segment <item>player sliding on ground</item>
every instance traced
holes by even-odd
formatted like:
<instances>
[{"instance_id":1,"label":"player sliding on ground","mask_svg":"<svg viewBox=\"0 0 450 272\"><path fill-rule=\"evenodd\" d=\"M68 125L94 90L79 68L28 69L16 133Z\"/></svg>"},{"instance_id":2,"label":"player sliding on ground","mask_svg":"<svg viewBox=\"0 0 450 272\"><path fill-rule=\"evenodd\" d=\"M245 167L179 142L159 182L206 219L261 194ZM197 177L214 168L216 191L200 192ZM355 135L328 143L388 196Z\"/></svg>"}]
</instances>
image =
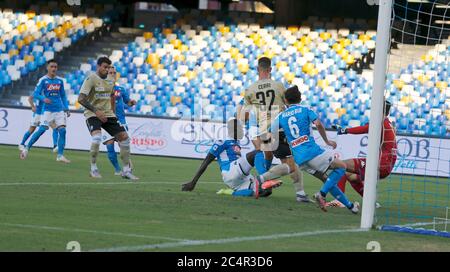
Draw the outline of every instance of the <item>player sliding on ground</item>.
<instances>
[{"instance_id":1,"label":"player sliding on ground","mask_svg":"<svg viewBox=\"0 0 450 272\"><path fill-rule=\"evenodd\" d=\"M226 185L233 190L232 196L254 196L255 198L267 196L271 194L271 189L281 185L281 181L267 181L263 184L258 182L249 172L254 167L255 161L256 150L253 151L241 157L239 140L243 137L243 128L239 120L232 118L227 123L228 138L224 141L220 140L215 142L194 177L191 181L182 185L182 191L191 191L195 188L196 184L209 165L217 158L220 168L223 180Z\"/></svg>"},{"instance_id":2,"label":"player sliding on ground","mask_svg":"<svg viewBox=\"0 0 450 272\"><path fill-rule=\"evenodd\" d=\"M388 100L385 104L384 120L381 135L382 135L381 142L381 150L379 163L379 179L383 179L389 176L393 169L397 158L397 153L396 133L394 125L390 121L388 117L390 112L391 104ZM347 164L346 174L339 180L338 187L345 193L345 186L347 179L356 192L362 196L364 191L364 184L366 160L365 158L354 158L343 161ZM367 134L369 130L369 124L366 125L352 128L343 128L337 127L338 131L337 132L338 135L347 134ZM336 200L327 203L327 206L334 207L343 207L342 203ZM379 202L376 207L380 207Z\"/></svg>"},{"instance_id":3,"label":"player sliding on ground","mask_svg":"<svg viewBox=\"0 0 450 272\"><path fill-rule=\"evenodd\" d=\"M66 94L64 88L64 83L62 79L56 75L58 65L55 60L49 60L47 63L47 74L40 79L33 93L33 98L44 104L42 111L43 111L42 122L37 132L33 134L27 146L23 148L20 154L20 159L26 159L29 151L34 144L48 129L51 123L55 123L56 127L55 129L58 133L58 142L57 161L59 162L70 163L70 160L64 157L64 151L66 140L66 116L70 116Z\"/></svg>"},{"instance_id":4,"label":"player sliding on ground","mask_svg":"<svg viewBox=\"0 0 450 272\"><path fill-rule=\"evenodd\" d=\"M359 209L359 204L350 202L344 193L337 187L337 183L345 173L345 163L334 157L332 152L323 150L315 141L311 133L311 122L315 125L324 141L329 146L336 149L336 143L328 139L323 125L320 121L315 113L307 107L300 105L301 99L301 95L297 87L297 85L288 89L285 93L285 99L288 105L288 109L278 115L271 127L272 134L277 133L279 128L283 128L290 146L295 161L299 168L321 179L324 183L319 192L313 195L322 211L326 211L326 196L329 193L339 200L354 214L358 213ZM271 180L289 174L294 170L287 164L282 164L274 167L264 174L256 178L261 182L267 180Z\"/></svg>"},{"instance_id":5,"label":"player sliding on ground","mask_svg":"<svg viewBox=\"0 0 450 272\"><path fill-rule=\"evenodd\" d=\"M121 157L123 165L122 177L128 179L135 180L139 179L132 174L130 162L130 139L124 127L121 126L114 112L115 106L115 99L113 89L114 85L113 81L107 79L108 72L112 61L105 57L100 57L97 62L97 71L86 78L82 85L78 101L81 105L85 107L85 111L86 123L91 134L92 140L90 152L91 156L91 165L90 176L94 178L101 178L96 162L102 138L101 135L101 127L116 139L119 144Z\"/></svg>"}]
</instances>

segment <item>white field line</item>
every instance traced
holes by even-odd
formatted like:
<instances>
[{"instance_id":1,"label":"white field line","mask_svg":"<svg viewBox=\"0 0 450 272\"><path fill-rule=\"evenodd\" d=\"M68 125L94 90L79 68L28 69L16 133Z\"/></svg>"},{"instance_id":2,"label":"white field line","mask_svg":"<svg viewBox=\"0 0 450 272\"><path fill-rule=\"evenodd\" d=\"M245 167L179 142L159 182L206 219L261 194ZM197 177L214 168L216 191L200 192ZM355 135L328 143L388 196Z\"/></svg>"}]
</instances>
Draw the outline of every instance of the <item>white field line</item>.
<instances>
[{"instance_id":1,"label":"white field line","mask_svg":"<svg viewBox=\"0 0 450 272\"><path fill-rule=\"evenodd\" d=\"M164 243L156 244L152 244L133 246L114 247L112 248L95 249L91 251L105 252L109 252L136 251L140 251L152 249L161 249L179 247L194 246L214 244L223 244L236 243L250 241L255 241L270 240L286 238L298 237L315 236L327 234L349 233L356 232L363 232L368 231L361 229L346 229L342 230L331 230L315 231L307 232L287 233L273 234L273 235L242 237L236 237L220 239L206 240L191 240L175 242Z\"/></svg>"},{"instance_id":2,"label":"white field line","mask_svg":"<svg viewBox=\"0 0 450 272\"><path fill-rule=\"evenodd\" d=\"M137 238L154 239L159 239L173 241L184 242L189 240L172 238L171 237L157 236L133 234L116 232L112 232L92 230L73 228L68 228L48 226L36 225L20 224L4 223L0 223L0 226L35 229L55 231L71 232L82 233L87 233L103 235L117 236Z\"/></svg>"}]
</instances>

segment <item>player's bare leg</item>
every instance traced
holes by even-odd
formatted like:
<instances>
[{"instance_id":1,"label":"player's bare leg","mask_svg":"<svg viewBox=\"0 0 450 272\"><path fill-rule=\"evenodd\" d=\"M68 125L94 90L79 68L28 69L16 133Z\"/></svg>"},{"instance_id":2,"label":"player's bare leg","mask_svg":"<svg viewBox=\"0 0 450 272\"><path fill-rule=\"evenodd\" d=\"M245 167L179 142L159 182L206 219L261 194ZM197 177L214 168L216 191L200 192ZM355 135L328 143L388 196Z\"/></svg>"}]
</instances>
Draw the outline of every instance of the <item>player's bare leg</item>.
<instances>
[{"instance_id":1,"label":"player's bare leg","mask_svg":"<svg viewBox=\"0 0 450 272\"><path fill-rule=\"evenodd\" d=\"M133 175L132 172L130 157L130 139L128 135L125 131L118 133L115 137L119 144L120 150L120 155L122 162L123 166L122 177L127 179L134 180L138 180L139 178Z\"/></svg>"},{"instance_id":2,"label":"player's bare leg","mask_svg":"<svg viewBox=\"0 0 450 272\"><path fill-rule=\"evenodd\" d=\"M99 172L98 168L96 164L97 158L99 152L99 148L101 143L101 132L100 130L96 130L91 133L92 139L91 147L90 149L91 161L91 165L90 176L94 178L100 178L102 177Z\"/></svg>"}]
</instances>

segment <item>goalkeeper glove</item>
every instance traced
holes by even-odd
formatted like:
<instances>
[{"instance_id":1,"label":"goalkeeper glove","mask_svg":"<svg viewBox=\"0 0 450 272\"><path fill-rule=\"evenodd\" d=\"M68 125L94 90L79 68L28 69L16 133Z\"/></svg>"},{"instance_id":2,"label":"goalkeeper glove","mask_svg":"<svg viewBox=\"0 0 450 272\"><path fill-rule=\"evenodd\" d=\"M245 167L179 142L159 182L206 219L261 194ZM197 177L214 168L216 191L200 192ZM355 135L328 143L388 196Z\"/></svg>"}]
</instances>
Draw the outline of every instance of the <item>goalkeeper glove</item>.
<instances>
[{"instance_id":1,"label":"goalkeeper glove","mask_svg":"<svg viewBox=\"0 0 450 272\"><path fill-rule=\"evenodd\" d=\"M332 128L337 130L337 135L347 134L347 132L348 134L347 129L337 125L333 125Z\"/></svg>"}]
</instances>

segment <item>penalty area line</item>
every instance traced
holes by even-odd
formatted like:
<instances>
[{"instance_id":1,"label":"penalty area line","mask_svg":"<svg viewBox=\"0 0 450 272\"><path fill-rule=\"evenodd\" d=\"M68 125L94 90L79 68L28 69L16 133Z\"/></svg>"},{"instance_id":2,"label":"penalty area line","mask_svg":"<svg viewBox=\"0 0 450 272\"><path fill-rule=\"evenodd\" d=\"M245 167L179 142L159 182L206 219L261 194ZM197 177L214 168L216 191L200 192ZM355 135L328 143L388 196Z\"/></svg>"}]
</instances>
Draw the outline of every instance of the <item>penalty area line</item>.
<instances>
[{"instance_id":1,"label":"penalty area line","mask_svg":"<svg viewBox=\"0 0 450 272\"><path fill-rule=\"evenodd\" d=\"M226 238L222 239L204 240L190 240L175 242L162 243L156 244L152 244L133 246L128 246L98 249L90 250L96 252L111 252L134 251L140 251L152 249L162 249L180 247L195 246L217 244L223 244L236 243L250 241L254 241L271 240L287 238L298 237L314 236L330 234L346 233L359 232L365 232L368 230L361 229L356 229L330 230L316 231L304 232L290 233L286 233L267 235L261 236L239 237Z\"/></svg>"},{"instance_id":2,"label":"penalty area line","mask_svg":"<svg viewBox=\"0 0 450 272\"><path fill-rule=\"evenodd\" d=\"M4 223L0 223L0 226L20 228L26 228L39 230L60 231L65 232L86 233L104 235L113 236L130 237L134 238L157 239L173 241L181 242L185 242L189 241L185 239L180 239L162 236L144 235L128 233L101 231L85 229L71 228L58 227L50 226L36 225L22 224Z\"/></svg>"},{"instance_id":3,"label":"penalty area line","mask_svg":"<svg viewBox=\"0 0 450 272\"><path fill-rule=\"evenodd\" d=\"M163 184L169 184L180 185L184 182L180 182L172 181L174 182L166 181L151 181L141 182L136 182L72 182L74 183L68 182L30 182L32 183L24 182L22 183L20 182L0 183L0 186L56 186L66 186L87 185L140 185ZM205 182L202 184L223 184L223 182Z\"/></svg>"}]
</instances>

